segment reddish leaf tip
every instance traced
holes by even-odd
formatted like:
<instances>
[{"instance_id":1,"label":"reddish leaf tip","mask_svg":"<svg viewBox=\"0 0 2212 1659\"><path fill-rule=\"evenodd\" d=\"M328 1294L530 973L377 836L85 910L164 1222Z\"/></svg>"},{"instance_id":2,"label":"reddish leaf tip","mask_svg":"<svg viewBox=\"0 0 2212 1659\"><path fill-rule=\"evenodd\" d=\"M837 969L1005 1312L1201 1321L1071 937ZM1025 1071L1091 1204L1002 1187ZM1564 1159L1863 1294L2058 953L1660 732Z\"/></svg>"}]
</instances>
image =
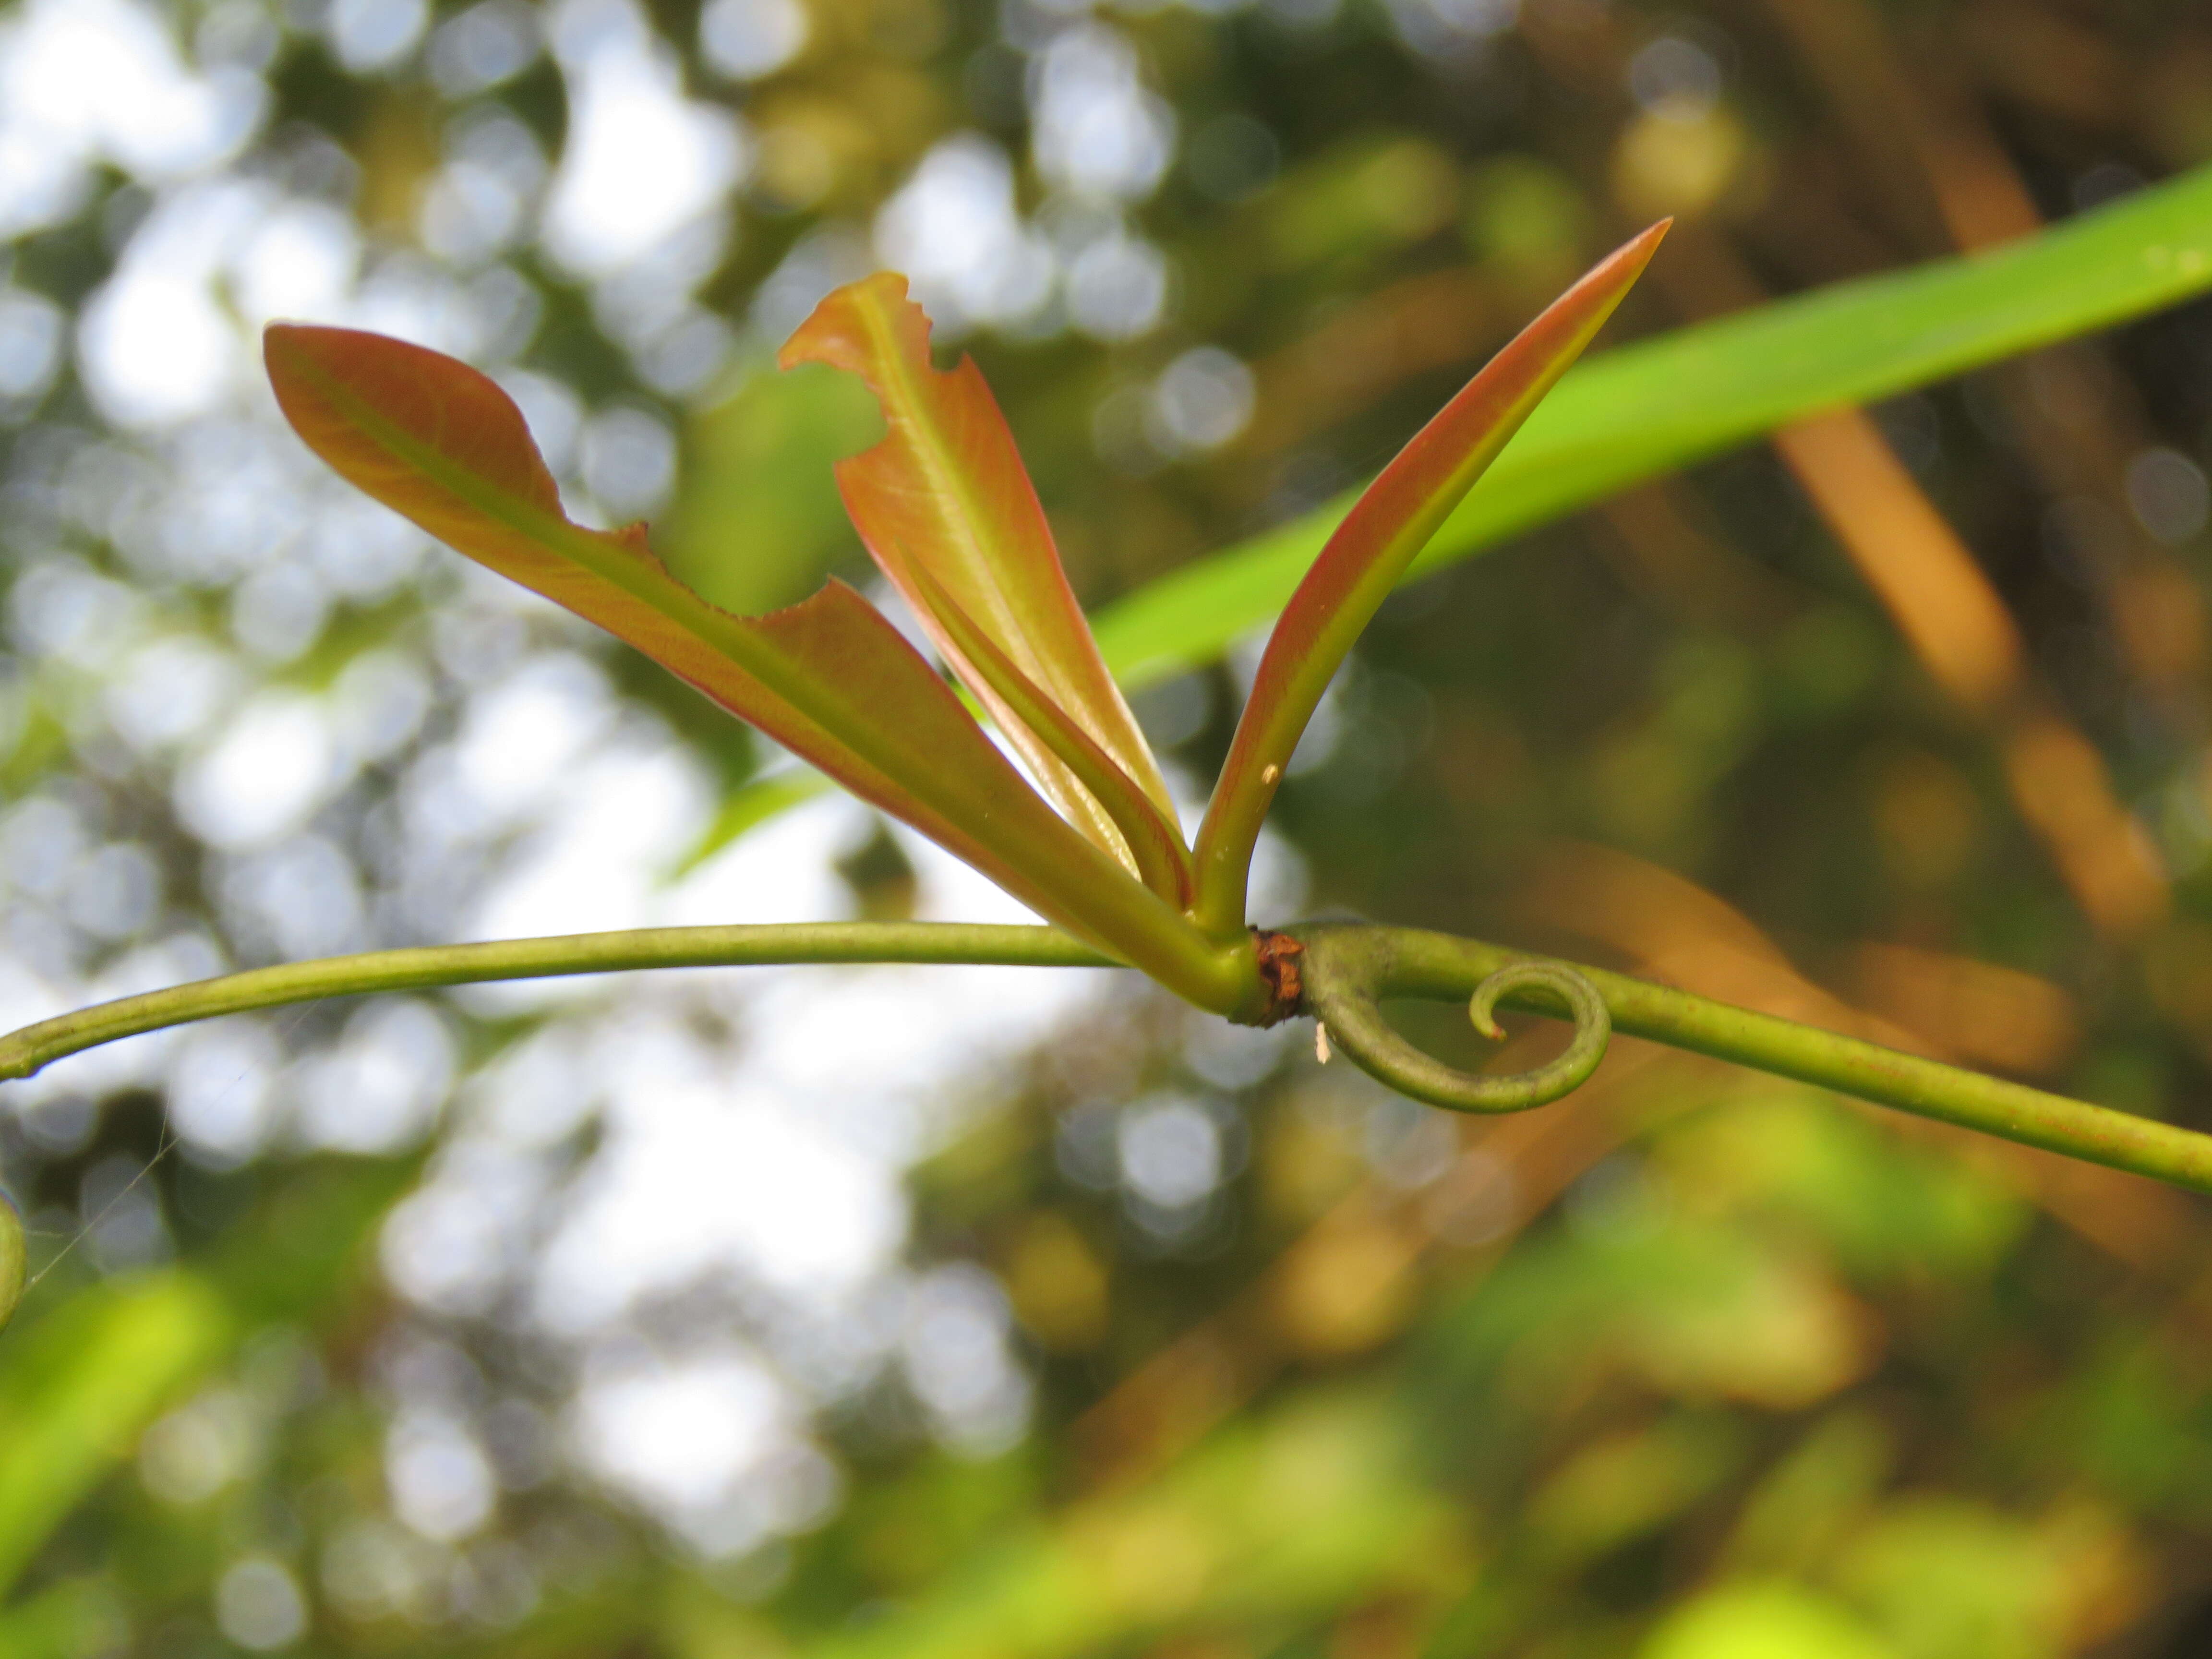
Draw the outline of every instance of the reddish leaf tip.
<instances>
[{"instance_id":1,"label":"reddish leaf tip","mask_svg":"<svg viewBox=\"0 0 2212 1659\"><path fill-rule=\"evenodd\" d=\"M349 347L395 349L428 357L443 357L426 348L378 333L331 325L291 321L273 321L264 329L264 357L272 367L279 355L310 352L317 344L342 349Z\"/></svg>"},{"instance_id":2,"label":"reddish leaf tip","mask_svg":"<svg viewBox=\"0 0 2212 1659\"><path fill-rule=\"evenodd\" d=\"M1389 464L1345 515L1286 605L1268 642L1199 838L1200 919L1218 937L1241 925L1251 851L1274 788L1322 691L1352 644L1425 542L1600 328L1644 270L1672 225L1670 218L1650 225L1599 262L1500 350Z\"/></svg>"},{"instance_id":3,"label":"reddish leaf tip","mask_svg":"<svg viewBox=\"0 0 2212 1659\"><path fill-rule=\"evenodd\" d=\"M445 539L448 531L421 516L437 495L392 447L395 442L422 444L526 503L536 511L562 519L557 484L546 467L520 408L495 381L476 368L428 347L367 331L313 324L277 323L264 331L264 361L280 408L303 441L344 477Z\"/></svg>"},{"instance_id":4,"label":"reddish leaf tip","mask_svg":"<svg viewBox=\"0 0 2212 1659\"><path fill-rule=\"evenodd\" d=\"M1627 284L1639 276L1676 222L1672 215L1654 222L1626 242L1587 273L1577 287L1599 282L1609 286Z\"/></svg>"},{"instance_id":5,"label":"reddish leaf tip","mask_svg":"<svg viewBox=\"0 0 2212 1659\"><path fill-rule=\"evenodd\" d=\"M932 322L924 308L912 298L907 276L887 270L842 286L824 297L778 351L778 368L787 370L804 362L818 362L859 374L873 387L885 356L908 358L928 364ZM868 347L871 338L884 332L893 337L898 349L890 355Z\"/></svg>"}]
</instances>

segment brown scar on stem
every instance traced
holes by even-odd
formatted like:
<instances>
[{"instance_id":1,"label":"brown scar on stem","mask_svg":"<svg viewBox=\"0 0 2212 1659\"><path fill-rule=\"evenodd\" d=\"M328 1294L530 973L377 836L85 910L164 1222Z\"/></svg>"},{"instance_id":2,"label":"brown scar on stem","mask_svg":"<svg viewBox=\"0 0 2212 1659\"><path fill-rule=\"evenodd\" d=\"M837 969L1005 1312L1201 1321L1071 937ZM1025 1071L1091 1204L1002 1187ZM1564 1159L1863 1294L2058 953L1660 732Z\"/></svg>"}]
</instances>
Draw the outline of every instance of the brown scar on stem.
<instances>
[{"instance_id":1,"label":"brown scar on stem","mask_svg":"<svg viewBox=\"0 0 2212 1659\"><path fill-rule=\"evenodd\" d=\"M1303 980L1299 960L1305 948L1300 941L1285 933L1254 928L1259 974L1268 990L1268 1004L1255 1024L1268 1027L1304 1012Z\"/></svg>"}]
</instances>

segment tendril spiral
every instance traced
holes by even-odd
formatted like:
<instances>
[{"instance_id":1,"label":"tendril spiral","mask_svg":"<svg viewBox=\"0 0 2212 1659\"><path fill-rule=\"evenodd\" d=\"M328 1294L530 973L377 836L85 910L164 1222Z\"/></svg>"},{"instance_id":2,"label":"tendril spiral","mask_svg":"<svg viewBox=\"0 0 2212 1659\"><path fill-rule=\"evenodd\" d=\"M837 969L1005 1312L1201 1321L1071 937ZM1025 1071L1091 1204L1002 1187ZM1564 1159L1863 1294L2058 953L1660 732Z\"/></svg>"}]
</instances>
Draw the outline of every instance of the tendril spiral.
<instances>
[{"instance_id":1,"label":"tendril spiral","mask_svg":"<svg viewBox=\"0 0 2212 1659\"><path fill-rule=\"evenodd\" d=\"M1571 1017L1575 1032L1567 1048L1554 1059L1529 1071L1505 1075L1474 1074L1450 1067L1417 1049L1384 1021L1376 1000L1382 987L1364 977L1322 973L1313 976L1307 991L1308 1008L1322 1022L1334 1046L1378 1080L1410 1097L1447 1109L1489 1114L1519 1111L1551 1103L1587 1081L1606 1053L1613 1025L1602 996L1587 976L1565 964L1534 961L1510 963L1480 981L1469 1000L1468 1012L1475 1029L1495 1041L1505 1036L1493 1016L1501 1000L1516 992L1542 992L1540 1000Z\"/></svg>"}]
</instances>

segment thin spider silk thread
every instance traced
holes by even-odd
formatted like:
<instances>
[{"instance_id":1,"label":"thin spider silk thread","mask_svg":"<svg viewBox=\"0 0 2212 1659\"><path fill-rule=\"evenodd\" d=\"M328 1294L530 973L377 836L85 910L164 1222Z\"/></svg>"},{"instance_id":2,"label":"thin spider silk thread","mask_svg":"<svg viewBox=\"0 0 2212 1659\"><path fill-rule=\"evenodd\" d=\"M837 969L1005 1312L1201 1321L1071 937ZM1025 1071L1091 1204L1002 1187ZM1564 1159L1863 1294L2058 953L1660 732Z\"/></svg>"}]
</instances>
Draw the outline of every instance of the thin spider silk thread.
<instances>
[{"instance_id":1,"label":"thin spider silk thread","mask_svg":"<svg viewBox=\"0 0 2212 1659\"><path fill-rule=\"evenodd\" d=\"M23 1284L17 1297L17 1306L50 1274L55 1271L181 1143L170 1127L166 1109L155 1153L95 1214L69 1233L24 1228L24 1238L64 1238L67 1243ZM309 1001L288 1011L278 1021L280 1039L290 1037L317 1005ZM216 1097L218 1102L228 1099L252 1070L250 1065L240 1071Z\"/></svg>"},{"instance_id":2,"label":"thin spider silk thread","mask_svg":"<svg viewBox=\"0 0 2212 1659\"><path fill-rule=\"evenodd\" d=\"M26 1297L76 1250L139 1185L144 1182L179 1143L167 1127L165 1117L161 1139L155 1155L101 1208L99 1212L82 1224L57 1254L24 1283L21 1294Z\"/></svg>"}]
</instances>

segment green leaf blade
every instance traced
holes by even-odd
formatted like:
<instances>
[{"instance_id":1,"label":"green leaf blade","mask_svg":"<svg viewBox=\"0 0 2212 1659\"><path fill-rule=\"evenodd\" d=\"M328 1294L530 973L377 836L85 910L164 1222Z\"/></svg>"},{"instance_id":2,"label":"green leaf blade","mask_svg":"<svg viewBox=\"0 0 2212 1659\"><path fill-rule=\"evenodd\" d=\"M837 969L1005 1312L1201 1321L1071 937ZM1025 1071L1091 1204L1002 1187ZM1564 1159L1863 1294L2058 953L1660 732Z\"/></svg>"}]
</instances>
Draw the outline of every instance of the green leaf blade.
<instances>
[{"instance_id":1,"label":"green leaf blade","mask_svg":"<svg viewBox=\"0 0 2212 1659\"><path fill-rule=\"evenodd\" d=\"M52 1531L117 1462L128 1455L145 1425L234 1344L238 1332L234 1315L203 1278L180 1269L103 1284L85 1291L11 1340L0 1376L0 1443L9 1449L0 1462L0 1591L13 1587Z\"/></svg>"},{"instance_id":2,"label":"green leaf blade","mask_svg":"<svg viewBox=\"0 0 2212 1659\"><path fill-rule=\"evenodd\" d=\"M1439 568L1637 483L1715 457L1804 415L1872 402L2156 311L2212 289L2212 167L2142 191L2030 239L1984 252L1841 284L1606 353L1571 371L1413 564L1412 576ZM1357 495L1339 501L1160 579L1103 610L1094 623L1105 659L1126 684L1142 685L1216 659L1229 644L1277 614Z\"/></svg>"}]
</instances>

